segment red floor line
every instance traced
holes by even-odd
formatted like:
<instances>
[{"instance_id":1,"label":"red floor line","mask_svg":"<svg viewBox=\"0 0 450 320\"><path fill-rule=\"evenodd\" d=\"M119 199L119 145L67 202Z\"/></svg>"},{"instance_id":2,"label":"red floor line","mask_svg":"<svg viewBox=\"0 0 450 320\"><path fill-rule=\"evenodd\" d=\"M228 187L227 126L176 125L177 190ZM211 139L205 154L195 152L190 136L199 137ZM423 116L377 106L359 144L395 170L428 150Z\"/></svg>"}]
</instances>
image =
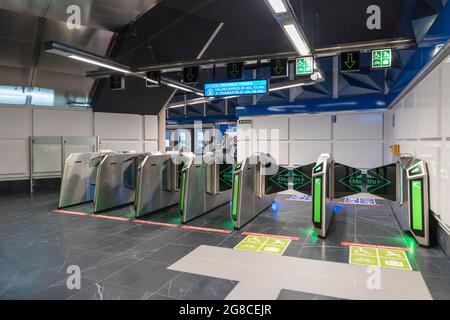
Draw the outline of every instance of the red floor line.
<instances>
[{"instance_id":1,"label":"red floor line","mask_svg":"<svg viewBox=\"0 0 450 320\"><path fill-rule=\"evenodd\" d=\"M169 227L178 227L178 225L176 224L165 223L149 221L141 220L133 220L130 222L141 224L149 225L153 225Z\"/></svg>"},{"instance_id":2,"label":"red floor line","mask_svg":"<svg viewBox=\"0 0 450 320\"><path fill-rule=\"evenodd\" d=\"M58 213L72 215L87 216L91 215L89 213L77 212L73 211L59 210L54 210L51 212Z\"/></svg>"},{"instance_id":3,"label":"red floor line","mask_svg":"<svg viewBox=\"0 0 450 320\"><path fill-rule=\"evenodd\" d=\"M98 218L103 219L113 220L118 221L128 221L131 219L119 217L108 216L95 214L91 214L90 217Z\"/></svg>"},{"instance_id":4,"label":"red floor line","mask_svg":"<svg viewBox=\"0 0 450 320\"><path fill-rule=\"evenodd\" d=\"M293 240L297 241L301 239L299 237L287 236L279 235L265 234L249 232L242 232L241 235L244 236L249 236L247 235L256 236L260 236L271 237L285 239Z\"/></svg>"},{"instance_id":5,"label":"red floor line","mask_svg":"<svg viewBox=\"0 0 450 320\"><path fill-rule=\"evenodd\" d=\"M217 233L230 234L234 231L230 230L218 229L207 228L191 226L182 226L181 228L190 230L203 231L213 232Z\"/></svg>"},{"instance_id":6,"label":"red floor line","mask_svg":"<svg viewBox=\"0 0 450 320\"><path fill-rule=\"evenodd\" d=\"M344 246L355 246L372 248L389 249L394 250L411 251L411 249L410 248L398 247L391 246L375 245L367 244L355 243L345 242L341 242L341 245Z\"/></svg>"}]
</instances>

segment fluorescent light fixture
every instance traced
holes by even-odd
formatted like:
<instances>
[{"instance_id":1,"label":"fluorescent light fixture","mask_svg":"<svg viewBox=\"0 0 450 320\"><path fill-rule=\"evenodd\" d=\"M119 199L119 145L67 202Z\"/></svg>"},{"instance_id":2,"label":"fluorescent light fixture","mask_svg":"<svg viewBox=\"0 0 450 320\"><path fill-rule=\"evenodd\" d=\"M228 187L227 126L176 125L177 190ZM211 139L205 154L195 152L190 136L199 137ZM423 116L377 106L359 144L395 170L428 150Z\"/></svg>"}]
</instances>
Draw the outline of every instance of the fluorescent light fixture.
<instances>
[{"instance_id":1,"label":"fluorescent light fixture","mask_svg":"<svg viewBox=\"0 0 450 320\"><path fill-rule=\"evenodd\" d=\"M291 41L295 47L298 53L302 56L307 56L311 55L311 53L307 45L305 40L302 37L294 24L286 24L288 25L283 25L283 26Z\"/></svg>"},{"instance_id":2,"label":"fluorescent light fixture","mask_svg":"<svg viewBox=\"0 0 450 320\"><path fill-rule=\"evenodd\" d=\"M174 88L185 91L189 92L193 92L194 91L187 88L171 83L166 83L166 85L171 87Z\"/></svg>"},{"instance_id":3,"label":"fluorescent light fixture","mask_svg":"<svg viewBox=\"0 0 450 320\"><path fill-rule=\"evenodd\" d=\"M276 14L285 13L287 12L287 10L283 2L283 0L268 0L269 3L273 10Z\"/></svg>"},{"instance_id":4,"label":"fluorescent light fixture","mask_svg":"<svg viewBox=\"0 0 450 320\"><path fill-rule=\"evenodd\" d=\"M292 84L287 84L284 86L277 87L273 87L269 89L269 92L277 91L291 88L298 87L306 85L306 83L296 83Z\"/></svg>"},{"instance_id":5,"label":"fluorescent light fixture","mask_svg":"<svg viewBox=\"0 0 450 320\"><path fill-rule=\"evenodd\" d=\"M186 87L172 83L173 82L168 82L164 81L164 84L173 88L174 88L188 92L193 93L200 96L204 96L205 95L201 92L195 91Z\"/></svg>"},{"instance_id":6,"label":"fluorescent light fixture","mask_svg":"<svg viewBox=\"0 0 450 320\"><path fill-rule=\"evenodd\" d=\"M197 98L199 99L188 100L184 102L179 103L175 103L167 106L167 108L174 108L183 107L187 105L194 105L206 103L210 101L210 99L202 98Z\"/></svg>"},{"instance_id":7,"label":"fluorescent light fixture","mask_svg":"<svg viewBox=\"0 0 450 320\"><path fill-rule=\"evenodd\" d=\"M109 69L120 72L128 74L128 73L132 73L130 71L110 65L106 64L90 59L82 57L75 55L69 55L68 57L72 59L74 59L83 62L95 65Z\"/></svg>"}]
</instances>

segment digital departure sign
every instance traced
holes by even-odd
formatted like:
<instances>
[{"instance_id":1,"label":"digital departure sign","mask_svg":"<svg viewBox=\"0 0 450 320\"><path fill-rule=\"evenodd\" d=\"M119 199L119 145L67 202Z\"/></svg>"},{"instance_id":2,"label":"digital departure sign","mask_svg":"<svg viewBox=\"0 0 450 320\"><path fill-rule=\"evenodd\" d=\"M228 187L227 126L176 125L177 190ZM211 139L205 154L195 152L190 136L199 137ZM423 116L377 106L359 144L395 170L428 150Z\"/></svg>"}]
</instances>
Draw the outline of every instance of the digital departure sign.
<instances>
[{"instance_id":1,"label":"digital departure sign","mask_svg":"<svg viewBox=\"0 0 450 320\"><path fill-rule=\"evenodd\" d=\"M234 96L247 95L264 94L268 93L268 80L249 80L247 81L237 81L217 83L208 83L204 84L204 93L205 97L213 97Z\"/></svg>"}]
</instances>

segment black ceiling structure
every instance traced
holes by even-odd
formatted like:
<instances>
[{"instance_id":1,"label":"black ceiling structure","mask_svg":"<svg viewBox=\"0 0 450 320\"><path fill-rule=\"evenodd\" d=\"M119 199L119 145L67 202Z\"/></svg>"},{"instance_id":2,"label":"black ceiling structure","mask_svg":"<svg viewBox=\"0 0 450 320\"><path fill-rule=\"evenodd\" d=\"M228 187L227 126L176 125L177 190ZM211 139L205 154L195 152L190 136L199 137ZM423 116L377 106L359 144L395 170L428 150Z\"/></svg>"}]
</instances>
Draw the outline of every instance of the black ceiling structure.
<instances>
[{"instance_id":1,"label":"black ceiling structure","mask_svg":"<svg viewBox=\"0 0 450 320\"><path fill-rule=\"evenodd\" d=\"M201 60L256 55L260 55L294 51L290 42L273 17L263 0L162 0L144 15L121 31L115 39L109 56L121 64L137 68L160 64L196 60L221 23L220 30L201 56ZM290 0L291 5L298 20L309 41L313 51L336 45L369 41L408 38L414 39L415 34L412 21L441 9L437 4L434 9L429 0ZM123 112L149 114L156 114L166 103L191 99L190 95L179 91L173 96L175 90L165 87L147 89L143 80L127 78L126 91L110 91L107 80L98 80L93 101L94 111ZM382 30L369 30L366 26L367 15L366 10L369 5L377 5L382 8ZM201 70L201 80L198 87L205 81L221 80L222 70L217 69L214 77L211 70ZM299 92L313 92L317 89L319 94L330 95L330 87L319 84L308 89L305 88ZM181 80L181 72L173 72L165 75L176 80ZM365 82L356 76L348 79L347 87L354 83ZM272 96L278 101L286 99L286 93L278 92ZM365 92L368 90L353 90L349 88L349 92ZM258 101L269 101L272 99L263 97ZM382 91L378 86L375 91ZM316 93L309 97L317 97ZM254 74L249 72L250 77Z\"/></svg>"}]
</instances>

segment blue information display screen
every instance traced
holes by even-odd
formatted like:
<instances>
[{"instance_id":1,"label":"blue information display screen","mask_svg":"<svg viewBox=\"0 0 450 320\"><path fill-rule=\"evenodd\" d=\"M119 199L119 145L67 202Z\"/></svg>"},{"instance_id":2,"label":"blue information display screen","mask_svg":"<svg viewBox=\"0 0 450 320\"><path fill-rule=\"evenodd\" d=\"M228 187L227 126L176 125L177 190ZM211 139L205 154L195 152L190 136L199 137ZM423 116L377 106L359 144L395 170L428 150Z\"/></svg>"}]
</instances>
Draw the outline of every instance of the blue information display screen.
<instances>
[{"instance_id":1,"label":"blue information display screen","mask_svg":"<svg viewBox=\"0 0 450 320\"><path fill-rule=\"evenodd\" d=\"M268 84L267 80L249 80L247 81L240 81L217 83L206 83L204 86L204 93L205 97L215 97L245 95L264 94L268 94Z\"/></svg>"}]
</instances>

